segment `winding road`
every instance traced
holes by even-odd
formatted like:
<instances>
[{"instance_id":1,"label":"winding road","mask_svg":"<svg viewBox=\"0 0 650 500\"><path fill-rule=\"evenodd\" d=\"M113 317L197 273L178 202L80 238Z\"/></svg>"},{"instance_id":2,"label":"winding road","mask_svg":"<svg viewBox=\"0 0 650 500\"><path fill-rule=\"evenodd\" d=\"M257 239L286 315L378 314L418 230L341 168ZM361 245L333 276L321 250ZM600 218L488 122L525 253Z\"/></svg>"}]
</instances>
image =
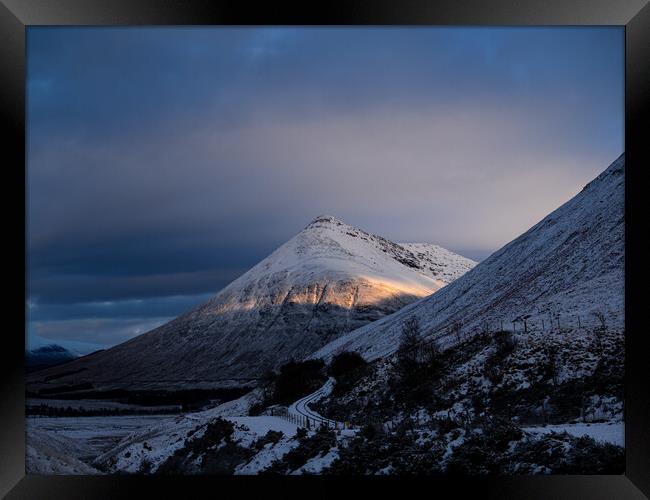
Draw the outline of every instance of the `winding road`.
<instances>
[{"instance_id":1,"label":"winding road","mask_svg":"<svg viewBox=\"0 0 650 500\"><path fill-rule=\"evenodd\" d=\"M351 428L343 422L339 422L322 416L310 408L308 404L316 402L330 393L334 384L334 380L331 376L324 385L316 391L300 399L289 406L288 411L289 414L297 417L310 427L316 427L322 425L337 429Z\"/></svg>"}]
</instances>

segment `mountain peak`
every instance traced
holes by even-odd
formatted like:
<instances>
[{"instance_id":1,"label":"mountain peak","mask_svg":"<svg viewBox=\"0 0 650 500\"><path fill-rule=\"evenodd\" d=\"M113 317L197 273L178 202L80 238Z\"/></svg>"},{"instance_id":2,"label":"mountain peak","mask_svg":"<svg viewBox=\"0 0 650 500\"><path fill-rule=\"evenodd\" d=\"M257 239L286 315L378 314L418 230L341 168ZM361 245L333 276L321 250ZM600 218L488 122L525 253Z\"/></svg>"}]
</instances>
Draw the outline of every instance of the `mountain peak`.
<instances>
[{"instance_id":1,"label":"mountain peak","mask_svg":"<svg viewBox=\"0 0 650 500\"><path fill-rule=\"evenodd\" d=\"M64 352L68 352L68 350L61 346L57 344L52 343L50 344L44 345L30 350L29 352L31 352L35 354L46 353Z\"/></svg>"},{"instance_id":2,"label":"mountain peak","mask_svg":"<svg viewBox=\"0 0 650 500\"><path fill-rule=\"evenodd\" d=\"M316 217L306 226L307 228L315 226L322 226L326 225L335 226L350 226L338 218L333 216L325 214L323 214Z\"/></svg>"},{"instance_id":3,"label":"mountain peak","mask_svg":"<svg viewBox=\"0 0 650 500\"><path fill-rule=\"evenodd\" d=\"M319 215L305 228L202 305L158 328L93 356L88 356L76 362L74 369L80 370L57 379L60 383L89 381L106 387L114 387L143 382L145 387L164 386L170 380L183 380L183 384L213 386L249 377L258 377L269 369L275 369L290 359L303 359L336 337L376 320L438 290L471 267L464 258L426 247L411 250L379 236L373 235L329 215ZM111 378L113 373L120 373L120 382Z\"/></svg>"}]
</instances>

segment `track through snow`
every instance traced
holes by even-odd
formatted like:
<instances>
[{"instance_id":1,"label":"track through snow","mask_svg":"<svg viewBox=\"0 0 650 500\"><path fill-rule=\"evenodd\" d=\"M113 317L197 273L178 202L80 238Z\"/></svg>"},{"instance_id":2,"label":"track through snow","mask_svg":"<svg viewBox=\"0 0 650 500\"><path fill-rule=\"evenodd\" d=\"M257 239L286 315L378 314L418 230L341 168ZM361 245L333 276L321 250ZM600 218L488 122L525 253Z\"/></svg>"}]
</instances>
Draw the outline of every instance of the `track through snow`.
<instances>
[{"instance_id":1,"label":"track through snow","mask_svg":"<svg viewBox=\"0 0 650 500\"><path fill-rule=\"evenodd\" d=\"M316 391L300 399L289 406L288 414L298 418L299 422L303 422L309 427L317 427L323 425L337 429L342 429L351 428L350 425L344 422L339 422L322 416L310 408L308 404L313 403L330 394L335 382L331 376L324 385Z\"/></svg>"}]
</instances>

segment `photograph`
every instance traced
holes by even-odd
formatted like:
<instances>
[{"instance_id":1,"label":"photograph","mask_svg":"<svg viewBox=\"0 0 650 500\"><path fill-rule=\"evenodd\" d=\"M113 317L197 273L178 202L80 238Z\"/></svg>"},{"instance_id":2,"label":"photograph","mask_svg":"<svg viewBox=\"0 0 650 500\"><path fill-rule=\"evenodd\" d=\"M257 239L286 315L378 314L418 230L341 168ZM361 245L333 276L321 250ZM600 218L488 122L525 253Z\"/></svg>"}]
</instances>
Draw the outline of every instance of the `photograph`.
<instances>
[{"instance_id":1,"label":"photograph","mask_svg":"<svg viewBox=\"0 0 650 500\"><path fill-rule=\"evenodd\" d=\"M28 475L424 476L619 475L626 473L625 229L626 29L616 26L35 26L25 28L25 470Z\"/></svg>"}]
</instances>

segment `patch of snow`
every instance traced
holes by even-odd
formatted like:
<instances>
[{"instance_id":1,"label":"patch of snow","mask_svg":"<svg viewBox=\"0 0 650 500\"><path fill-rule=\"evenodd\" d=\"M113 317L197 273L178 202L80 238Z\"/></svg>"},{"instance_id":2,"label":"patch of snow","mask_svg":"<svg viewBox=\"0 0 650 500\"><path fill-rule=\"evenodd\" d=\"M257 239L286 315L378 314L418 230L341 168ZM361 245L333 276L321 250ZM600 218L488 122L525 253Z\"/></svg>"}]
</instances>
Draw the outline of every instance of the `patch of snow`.
<instances>
[{"instance_id":1,"label":"patch of snow","mask_svg":"<svg viewBox=\"0 0 650 500\"><path fill-rule=\"evenodd\" d=\"M577 437L586 436L590 437L599 442L610 443L623 447L625 446L624 434L624 422L606 422L587 424L582 423L576 424L568 424L550 425L534 427L526 427L521 430L533 434L560 433L564 432Z\"/></svg>"},{"instance_id":2,"label":"patch of snow","mask_svg":"<svg viewBox=\"0 0 650 500\"><path fill-rule=\"evenodd\" d=\"M318 474L331 465L339 456L339 451L338 447L332 447L326 454L317 456L310 459L301 467L292 472L291 475L308 474Z\"/></svg>"},{"instance_id":3,"label":"patch of snow","mask_svg":"<svg viewBox=\"0 0 650 500\"><path fill-rule=\"evenodd\" d=\"M274 444L269 443L247 463L239 466L235 471L235 475L253 475L258 474L263 470L271 465L275 461L280 459L299 444L298 441L292 438L283 437L278 443Z\"/></svg>"}]
</instances>

